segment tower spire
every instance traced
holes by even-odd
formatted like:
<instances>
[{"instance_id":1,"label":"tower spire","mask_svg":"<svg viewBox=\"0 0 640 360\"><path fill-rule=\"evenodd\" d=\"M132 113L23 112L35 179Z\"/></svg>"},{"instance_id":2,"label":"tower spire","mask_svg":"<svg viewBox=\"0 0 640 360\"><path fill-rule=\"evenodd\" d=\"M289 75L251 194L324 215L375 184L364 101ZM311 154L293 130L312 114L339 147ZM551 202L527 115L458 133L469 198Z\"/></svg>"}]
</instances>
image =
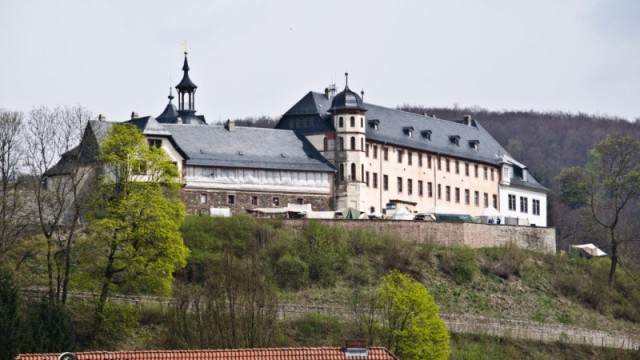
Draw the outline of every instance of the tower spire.
<instances>
[{"instance_id":1,"label":"tower spire","mask_svg":"<svg viewBox=\"0 0 640 360\"><path fill-rule=\"evenodd\" d=\"M348 74L349 76L348 72L345 72L345 88L348 89Z\"/></svg>"}]
</instances>

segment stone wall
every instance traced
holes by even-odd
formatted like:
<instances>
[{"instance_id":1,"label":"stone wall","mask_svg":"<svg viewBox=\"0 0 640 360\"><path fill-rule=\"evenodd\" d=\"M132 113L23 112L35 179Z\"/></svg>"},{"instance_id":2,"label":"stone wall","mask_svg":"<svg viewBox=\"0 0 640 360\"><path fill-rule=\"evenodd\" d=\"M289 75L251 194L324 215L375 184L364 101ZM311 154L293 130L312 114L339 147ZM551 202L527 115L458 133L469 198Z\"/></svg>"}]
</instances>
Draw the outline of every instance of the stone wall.
<instances>
[{"instance_id":1,"label":"stone wall","mask_svg":"<svg viewBox=\"0 0 640 360\"><path fill-rule=\"evenodd\" d=\"M370 220L315 220L327 226L336 226L346 229L357 229L368 230L378 235L387 234L397 234L407 241L425 242L430 241L445 245L468 246L473 248L492 247L497 247L512 243L519 247L540 252L554 254L556 249L555 229L551 228L467 223L430 222L414 221ZM295 228L301 228L307 220L285 220L286 224Z\"/></svg>"}]
</instances>

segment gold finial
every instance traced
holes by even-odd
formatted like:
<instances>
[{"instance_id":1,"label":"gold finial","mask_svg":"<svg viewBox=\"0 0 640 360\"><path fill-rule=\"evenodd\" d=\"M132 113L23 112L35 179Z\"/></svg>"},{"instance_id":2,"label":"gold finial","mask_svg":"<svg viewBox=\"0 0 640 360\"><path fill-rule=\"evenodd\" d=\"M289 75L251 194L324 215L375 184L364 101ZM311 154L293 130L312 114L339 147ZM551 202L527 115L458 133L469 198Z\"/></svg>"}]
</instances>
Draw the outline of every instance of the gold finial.
<instances>
[{"instance_id":1,"label":"gold finial","mask_svg":"<svg viewBox=\"0 0 640 360\"><path fill-rule=\"evenodd\" d=\"M187 55L188 53L187 41L186 41L182 44L181 45L183 48L184 54Z\"/></svg>"}]
</instances>

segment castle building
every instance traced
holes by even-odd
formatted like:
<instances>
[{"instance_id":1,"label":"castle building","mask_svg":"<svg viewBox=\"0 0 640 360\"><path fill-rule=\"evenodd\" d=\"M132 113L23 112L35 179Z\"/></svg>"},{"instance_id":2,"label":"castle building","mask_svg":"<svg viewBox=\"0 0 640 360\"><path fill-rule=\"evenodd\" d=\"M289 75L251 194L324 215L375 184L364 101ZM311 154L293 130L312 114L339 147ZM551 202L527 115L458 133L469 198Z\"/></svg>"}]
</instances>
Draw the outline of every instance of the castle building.
<instances>
[{"instance_id":1,"label":"castle building","mask_svg":"<svg viewBox=\"0 0 640 360\"><path fill-rule=\"evenodd\" d=\"M348 74L344 91L334 95L330 88L323 93L309 92L283 115L276 128L292 130L304 135L337 169L335 181L335 201L338 207L354 207L372 213L382 212L388 207L405 206L416 212L458 214L485 216L488 208L495 208L501 215L492 215L494 222L499 218L509 224L547 226L547 190L529 174L526 166L514 160L502 146L471 116L452 121L411 113L363 102L362 97L348 88Z\"/></svg>"}]
</instances>

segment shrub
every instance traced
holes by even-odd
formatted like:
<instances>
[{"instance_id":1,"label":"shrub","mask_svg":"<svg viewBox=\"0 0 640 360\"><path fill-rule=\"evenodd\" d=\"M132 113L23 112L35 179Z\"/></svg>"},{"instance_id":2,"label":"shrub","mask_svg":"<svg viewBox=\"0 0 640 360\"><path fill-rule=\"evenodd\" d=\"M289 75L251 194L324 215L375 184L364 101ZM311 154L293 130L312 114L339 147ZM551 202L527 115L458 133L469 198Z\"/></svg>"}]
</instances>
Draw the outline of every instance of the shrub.
<instances>
[{"instance_id":1,"label":"shrub","mask_svg":"<svg viewBox=\"0 0 640 360\"><path fill-rule=\"evenodd\" d=\"M444 248L437 254L439 269L452 278L455 282L459 284L472 281L479 271L479 265L473 249L465 247L461 247L457 248Z\"/></svg>"},{"instance_id":2,"label":"shrub","mask_svg":"<svg viewBox=\"0 0 640 360\"><path fill-rule=\"evenodd\" d=\"M486 249L485 253L488 259L483 266L483 270L489 273L504 279L508 279L512 277L520 278L527 263L528 256L526 252L509 242L506 246L499 248Z\"/></svg>"},{"instance_id":3,"label":"shrub","mask_svg":"<svg viewBox=\"0 0 640 360\"><path fill-rule=\"evenodd\" d=\"M337 316L329 314L315 313L309 313L298 319L293 321L289 324L288 335L294 345L303 346L312 346L316 347L323 346L334 346L342 344L346 336L345 325Z\"/></svg>"},{"instance_id":4,"label":"shrub","mask_svg":"<svg viewBox=\"0 0 640 360\"><path fill-rule=\"evenodd\" d=\"M421 246L417 244L404 241L396 236L386 236L383 238L384 248L382 255L383 271L386 272L393 270L397 270L403 273L409 274L416 278L422 278L424 265L429 256L427 254L429 247Z\"/></svg>"},{"instance_id":5,"label":"shrub","mask_svg":"<svg viewBox=\"0 0 640 360\"><path fill-rule=\"evenodd\" d=\"M308 278L309 268L307 264L297 256L285 254L275 263L275 269L276 281L281 288L285 288L297 290L304 286Z\"/></svg>"}]
</instances>

